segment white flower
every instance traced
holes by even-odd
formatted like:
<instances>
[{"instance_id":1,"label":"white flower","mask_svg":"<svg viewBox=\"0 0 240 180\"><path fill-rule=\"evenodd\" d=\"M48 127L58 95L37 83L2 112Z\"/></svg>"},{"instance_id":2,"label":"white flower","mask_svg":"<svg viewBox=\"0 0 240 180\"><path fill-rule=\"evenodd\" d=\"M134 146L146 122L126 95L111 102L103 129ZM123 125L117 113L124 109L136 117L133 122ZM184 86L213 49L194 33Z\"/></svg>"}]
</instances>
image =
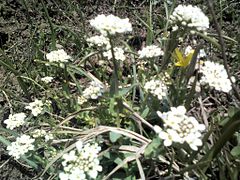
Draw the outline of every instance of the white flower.
<instances>
[{"instance_id":1,"label":"white flower","mask_svg":"<svg viewBox=\"0 0 240 180\"><path fill-rule=\"evenodd\" d=\"M47 76L42 78L41 77L41 81L42 81L46 83L48 83L53 82L51 81L55 78Z\"/></svg>"},{"instance_id":2,"label":"white flower","mask_svg":"<svg viewBox=\"0 0 240 180\"><path fill-rule=\"evenodd\" d=\"M4 120L4 123L8 126L6 126L7 128L12 130L13 129L22 125L25 123L25 119L26 117L25 113L19 113L15 114L10 114L8 118L9 119Z\"/></svg>"},{"instance_id":3,"label":"white flower","mask_svg":"<svg viewBox=\"0 0 240 180\"><path fill-rule=\"evenodd\" d=\"M45 136L47 133L45 130L41 129L36 129L31 133L32 135L32 137L36 138Z\"/></svg>"},{"instance_id":4,"label":"white flower","mask_svg":"<svg viewBox=\"0 0 240 180\"><path fill-rule=\"evenodd\" d=\"M49 133L45 135L45 142L47 142L54 139L54 137L52 133Z\"/></svg>"},{"instance_id":5,"label":"white flower","mask_svg":"<svg viewBox=\"0 0 240 180\"><path fill-rule=\"evenodd\" d=\"M174 24L173 29L174 31L178 29L177 27L182 26L193 28L199 31L204 31L208 29L209 27L209 20L207 16L203 13L201 9L195 6L189 5L178 5L174 10L171 16L170 17L171 23Z\"/></svg>"},{"instance_id":6,"label":"white flower","mask_svg":"<svg viewBox=\"0 0 240 180\"><path fill-rule=\"evenodd\" d=\"M124 54L124 50L123 49L119 47L116 47L112 50L114 50L114 55L116 60L124 61L126 58ZM108 60L112 59L112 54L111 50L107 50L109 51L103 52L103 56L106 57L107 57Z\"/></svg>"},{"instance_id":7,"label":"white flower","mask_svg":"<svg viewBox=\"0 0 240 180\"><path fill-rule=\"evenodd\" d=\"M71 171L71 174L69 176L69 180L86 180L86 176L84 172L81 168L77 167L73 167Z\"/></svg>"},{"instance_id":8,"label":"white flower","mask_svg":"<svg viewBox=\"0 0 240 180\"><path fill-rule=\"evenodd\" d=\"M62 162L63 167L64 166L68 165L67 164L67 162L76 160L77 158L75 151L76 150L73 150L71 151L67 154L65 154L61 157L65 160Z\"/></svg>"},{"instance_id":9,"label":"white flower","mask_svg":"<svg viewBox=\"0 0 240 180\"><path fill-rule=\"evenodd\" d=\"M104 91L104 90L103 86L99 83L95 81L93 81L89 84L91 85L83 91L83 95L82 96L86 99L96 99L100 96L101 96Z\"/></svg>"},{"instance_id":10,"label":"white flower","mask_svg":"<svg viewBox=\"0 0 240 180\"><path fill-rule=\"evenodd\" d=\"M163 82L159 80L151 80L147 82L146 82L144 86L144 88L147 92L148 91L154 95L157 96L158 99L161 100L167 95L167 91L168 89L164 82Z\"/></svg>"},{"instance_id":11,"label":"white flower","mask_svg":"<svg viewBox=\"0 0 240 180\"><path fill-rule=\"evenodd\" d=\"M197 60L198 60L207 56L207 55L204 49L200 49L198 55L197 56ZM185 52L184 53L186 56L191 53L195 51L194 50L191 46L187 46L185 49Z\"/></svg>"},{"instance_id":12,"label":"white flower","mask_svg":"<svg viewBox=\"0 0 240 180\"><path fill-rule=\"evenodd\" d=\"M202 142L201 139L194 137L194 134L190 134L192 135L187 136L185 139L187 143L188 143L192 150L193 149L195 151L199 150L198 149L198 146L202 146Z\"/></svg>"},{"instance_id":13,"label":"white flower","mask_svg":"<svg viewBox=\"0 0 240 180\"><path fill-rule=\"evenodd\" d=\"M11 143L11 145L7 146L7 150L9 151L9 155L14 157L15 159L19 159L21 155L23 155L29 151L34 149L34 147L33 143L35 140L36 139L32 139L29 135L22 135L21 137L17 137L16 141Z\"/></svg>"},{"instance_id":14,"label":"white flower","mask_svg":"<svg viewBox=\"0 0 240 180\"><path fill-rule=\"evenodd\" d=\"M50 53L46 54L46 57L49 62L55 62L64 63L68 62L71 58L71 56L67 55L67 53L62 49L58 49L60 50L51 51Z\"/></svg>"},{"instance_id":15,"label":"white flower","mask_svg":"<svg viewBox=\"0 0 240 180\"><path fill-rule=\"evenodd\" d=\"M69 180L69 174L62 172L60 174L59 172L59 176L60 180Z\"/></svg>"},{"instance_id":16,"label":"white flower","mask_svg":"<svg viewBox=\"0 0 240 180\"><path fill-rule=\"evenodd\" d=\"M201 58L203 58L207 56L207 55L204 49L200 49L200 50L197 57L200 59Z\"/></svg>"},{"instance_id":17,"label":"white flower","mask_svg":"<svg viewBox=\"0 0 240 180\"><path fill-rule=\"evenodd\" d=\"M192 88L193 84L194 86L195 78L197 77L193 76L192 77L191 76L187 85L187 88ZM195 90L197 92L201 92L201 88L200 83L198 80L196 81Z\"/></svg>"},{"instance_id":18,"label":"white flower","mask_svg":"<svg viewBox=\"0 0 240 180\"><path fill-rule=\"evenodd\" d=\"M164 123L164 130L157 126L154 126L154 131L158 134L160 138L164 140L164 146L168 146L172 145L173 142L184 143L184 142L188 143L190 147L194 150L198 150L198 146L202 146L202 142L200 138L201 136L201 131L205 130L205 125L201 124L199 124L197 120L193 117L189 117L185 115L186 111L185 107L183 106L180 106L176 107L171 107L171 111L166 112L162 113L158 111L157 113L159 117L161 117Z\"/></svg>"},{"instance_id":19,"label":"white flower","mask_svg":"<svg viewBox=\"0 0 240 180\"><path fill-rule=\"evenodd\" d=\"M106 16L102 14L100 15L99 15L94 19L90 20L90 24L104 35L108 35L106 34L109 33L113 35L117 33L122 33L132 31L132 27L131 23L130 23L128 18L124 19L122 19L118 17L111 14L107 16Z\"/></svg>"},{"instance_id":20,"label":"white flower","mask_svg":"<svg viewBox=\"0 0 240 180\"><path fill-rule=\"evenodd\" d=\"M76 141L76 150L73 150L68 153L63 155L63 160L62 164L64 168L64 172L59 173L59 178L62 180L84 180L92 178L92 179L96 179L98 172L102 171L102 166L99 165L98 154L101 149L97 144L92 144L88 143L84 145L83 145L82 141L78 141L77 143Z\"/></svg>"},{"instance_id":21,"label":"white flower","mask_svg":"<svg viewBox=\"0 0 240 180\"><path fill-rule=\"evenodd\" d=\"M214 87L216 90L226 92L226 93L230 91L232 88L232 86L227 74L227 73L223 65L209 61L205 61L203 66L201 66L200 71L203 75L201 78L200 83L203 84L209 84L210 87Z\"/></svg>"},{"instance_id":22,"label":"white flower","mask_svg":"<svg viewBox=\"0 0 240 180\"><path fill-rule=\"evenodd\" d=\"M41 112L42 114L43 107L44 105L42 101L37 99L33 102L29 103L29 105L24 108L31 110L34 117L35 116L36 116L40 114Z\"/></svg>"},{"instance_id":23,"label":"white flower","mask_svg":"<svg viewBox=\"0 0 240 180\"><path fill-rule=\"evenodd\" d=\"M185 56L186 56L191 53L195 51L194 50L191 46L188 45L185 49L185 53L184 51Z\"/></svg>"},{"instance_id":24,"label":"white flower","mask_svg":"<svg viewBox=\"0 0 240 180\"><path fill-rule=\"evenodd\" d=\"M175 130L169 129L167 129L165 133L165 131L161 131L159 134L159 138L160 138L164 140L164 146L171 146L172 144L172 142L180 142L180 138L178 134Z\"/></svg>"},{"instance_id":25,"label":"white flower","mask_svg":"<svg viewBox=\"0 0 240 180\"><path fill-rule=\"evenodd\" d=\"M83 142L79 140L79 141L76 142L76 147L79 153L80 151L81 153L83 146Z\"/></svg>"},{"instance_id":26,"label":"white flower","mask_svg":"<svg viewBox=\"0 0 240 180\"><path fill-rule=\"evenodd\" d=\"M82 96L78 96L77 99L77 103L80 105L85 104L83 103L87 102L87 99Z\"/></svg>"},{"instance_id":27,"label":"white flower","mask_svg":"<svg viewBox=\"0 0 240 180\"><path fill-rule=\"evenodd\" d=\"M149 45L151 46L147 46L143 48L144 49L138 51L139 57L140 58L151 58L161 56L164 54L162 50L158 46L154 45Z\"/></svg>"},{"instance_id":28,"label":"white flower","mask_svg":"<svg viewBox=\"0 0 240 180\"><path fill-rule=\"evenodd\" d=\"M99 47L106 46L108 48L110 47L110 43L108 38L102 35L98 36L94 36L87 39L87 41L90 45L91 46L95 45Z\"/></svg>"},{"instance_id":29,"label":"white flower","mask_svg":"<svg viewBox=\"0 0 240 180\"><path fill-rule=\"evenodd\" d=\"M162 128L156 125L153 126L155 127L153 127L155 132L158 133L160 133L162 130Z\"/></svg>"}]
</instances>

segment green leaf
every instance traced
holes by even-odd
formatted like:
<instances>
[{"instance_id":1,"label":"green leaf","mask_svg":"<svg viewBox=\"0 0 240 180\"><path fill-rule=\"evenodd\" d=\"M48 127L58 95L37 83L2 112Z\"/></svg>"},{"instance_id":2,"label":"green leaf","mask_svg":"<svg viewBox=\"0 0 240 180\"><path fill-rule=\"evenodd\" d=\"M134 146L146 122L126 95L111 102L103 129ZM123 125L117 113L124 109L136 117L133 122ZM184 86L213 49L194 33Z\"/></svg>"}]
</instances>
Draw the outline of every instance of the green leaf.
<instances>
[{"instance_id":1,"label":"green leaf","mask_svg":"<svg viewBox=\"0 0 240 180\"><path fill-rule=\"evenodd\" d=\"M158 138L160 137L157 137L153 139L151 143L147 146L146 150L145 148L144 156L149 157L152 155L154 155L152 156L156 155L159 151L160 150L162 149L158 147L162 144L162 141Z\"/></svg>"},{"instance_id":2,"label":"green leaf","mask_svg":"<svg viewBox=\"0 0 240 180\"><path fill-rule=\"evenodd\" d=\"M114 143L121 137L122 137L122 135L114 132L110 132L109 134L110 140L113 144Z\"/></svg>"},{"instance_id":3,"label":"green leaf","mask_svg":"<svg viewBox=\"0 0 240 180\"><path fill-rule=\"evenodd\" d=\"M235 113L239 110L237 107L229 107L228 110L228 115L231 117L233 117Z\"/></svg>"},{"instance_id":4,"label":"green leaf","mask_svg":"<svg viewBox=\"0 0 240 180\"><path fill-rule=\"evenodd\" d=\"M3 128L0 127L0 131L3 131L12 135L15 137L18 137L20 135L18 133L14 131L9 129Z\"/></svg>"},{"instance_id":5,"label":"green leaf","mask_svg":"<svg viewBox=\"0 0 240 180\"><path fill-rule=\"evenodd\" d=\"M38 169L38 165L33 161L28 159L25 155L22 155L20 158L33 168L36 169Z\"/></svg>"},{"instance_id":6,"label":"green leaf","mask_svg":"<svg viewBox=\"0 0 240 180\"><path fill-rule=\"evenodd\" d=\"M224 145L228 142L235 132L237 132L240 128L240 111L238 111L238 112L234 114L234 116L230 118L230 119L224 126L221 131L221 134L218 140L214 146L206 153L200 161L202 162L205 161L211 162L218 154L222 149ZM204 168L203 171L206 171L209 166L210 165L207 165L202 168Z\"/></svg>"},{"instance_id":7,"label":"green leaf","mask_svg":"<svg viewBox=\"0 0 240 180\"><path fill-rule=\"evenodd\" d=\"M148 107L142 112L141 117L145 118L148 114L150 110Z\"/></svg>"},{"instance_id":8,"label":"green leaf","mask_svg":"<svg viewBox=\"0 0 240 180\"><path fill-rule=\"evenodd\" d=\"M139 84L134 84L129 87L120 89L119 91L119 95L122 96L126 95L128 92L136 86Z\"/></svg>"},{"instance_id":9,"label":"green leaf","mask_svg":"<svg viewBox=\"0 0 240 180\"><path fill-rule=\"evenodd\" d=\"M0 136L0 142L7 146L11 144L10 141L9 141L5 138L2 136Z\"/></svg>"},{"instance_id":10,"label":"green leaf","mask_svg":"<svg viewBox=\"0 0 240 180\"><path fill-rule=\"evenodd\" d=\"M231 151L231 154L236 157L236 156L240 156L240 144L239 146L235 146Z\"/></svg>"}]
</instances>

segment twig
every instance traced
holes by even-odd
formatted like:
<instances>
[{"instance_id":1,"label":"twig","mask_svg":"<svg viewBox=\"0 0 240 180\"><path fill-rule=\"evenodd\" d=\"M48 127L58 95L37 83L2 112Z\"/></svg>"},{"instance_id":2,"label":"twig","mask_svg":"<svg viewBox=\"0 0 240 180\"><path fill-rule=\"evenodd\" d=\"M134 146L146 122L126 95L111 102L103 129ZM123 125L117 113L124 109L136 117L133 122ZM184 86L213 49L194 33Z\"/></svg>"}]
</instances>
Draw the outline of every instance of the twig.
<instances>
[{"instance_id":1,"label":"twig","mask_svg":"<svg viewBox=\"0 0 240 180\"><path fill-rule=\"evenodd\" d=\"M73 113L66 117L63 121L58 124L57 128L67 122L74 118L81 112L87 111L91 111L96 109L97 108L93 106L93 107L81 109Z\"/></svg>"},{"instance_id":2,"label":"twig","mask_svg":"<svg viewBox=\"0 0 240 180\"><path fill-rule=\"evenodd\" d=\"M139 172L141 179L142 180L146 180L143 168L140 161L138 157L136 157L137 167L138 165Z\"/></svg>"},{"instance_id":3,"label":"twig","mask_svg":"<svg viewBox=\"0 0 240 180\"><path fill-rule=\"evenodd\" d=\"M208 6L208 7L213 18L216 29L218 34L219 40L220 45L222 50L221 52L224 64L224 66L226 70L228 77L232 85L232 87L235 93L236 98L240 101L240 93L239 95L238 90L237 88L233 82L231 78L230 71L228 67L227 61L226 50L225 44L222 33L221 28L219 25L218 21L217 20L216 15L213 8L213 1L211 0L207 0Z\"/></svg>"},{"instance_id":4,"label":"twig","mask_svg":"<svg viewBox=\"0 0 240 180\"><path fill-rule=\"evenodd\" d=\"M144 124L146 125L153 130L154 130L153 126L144 119L137 113L133 111L129 105L125 102L123 102L123 106L128 110L133 113L133 116L137 118L139 120Z\"/></svg>"},{"instance_id":5,"label":"twig","mask_svg":"<svg viewBox=\"0 0 240 180\"><path fill-rule=\"evenodd\" d=\"M10 113L13 114L13 111L12 106L9 99L7 94L6 94L4 90L2 90L3 93L5 97L10 109Z\"/></svg>"}]
</instances>

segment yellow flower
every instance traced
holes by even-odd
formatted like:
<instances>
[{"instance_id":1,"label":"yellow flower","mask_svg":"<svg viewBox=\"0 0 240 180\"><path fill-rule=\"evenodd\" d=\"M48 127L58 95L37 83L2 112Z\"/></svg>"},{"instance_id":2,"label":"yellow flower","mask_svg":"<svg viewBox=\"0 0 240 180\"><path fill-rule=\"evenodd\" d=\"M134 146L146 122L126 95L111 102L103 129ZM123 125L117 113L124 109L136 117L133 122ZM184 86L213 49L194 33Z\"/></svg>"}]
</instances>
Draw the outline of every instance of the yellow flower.
<instances>
[{"instance_id":1,"label":"yellow flower","mask_svg":"<svg viewBox=\"0 0 240 180\"><path fill-rule=\"evenodd\" d=\"M173 53L173 58L174 58L176 62L175 61L175 66L184 67L188 66L191 60L194 53L194 50L191 50L187 55L183 55L178 48L176 48Z\"/></svg>"}]
</instances>

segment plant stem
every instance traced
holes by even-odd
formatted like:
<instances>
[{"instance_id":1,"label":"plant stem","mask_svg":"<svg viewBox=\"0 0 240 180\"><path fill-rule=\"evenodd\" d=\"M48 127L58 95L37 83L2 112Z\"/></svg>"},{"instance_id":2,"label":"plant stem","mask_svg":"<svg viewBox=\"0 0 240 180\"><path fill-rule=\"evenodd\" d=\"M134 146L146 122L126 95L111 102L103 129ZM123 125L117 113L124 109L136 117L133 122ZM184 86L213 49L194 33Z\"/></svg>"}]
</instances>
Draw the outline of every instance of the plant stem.
<instances>
[{"instance_id":1,"label":"plant stem","mask_svg":"<svg viewBox=\"0 0 240 180\"><path fill-rule=\"evenodd\" d=\"M114 95L116 95L116 97L119 93L119 84L118 69L118 63L115 57L114 50L114 48L111 36L110 37L109 32L108 34L109 40L111 48L110 48L112 56L113 65L114 65L113 80L113 84L114 88L113 86Z\"/></svg>"},{"instance_id":2,"label":"plant stem","mask_svg":"<svg viewBox=\"0 0 240 180\"><path fill-rule=\"evenodd\" d=\"M211 0L207 0L208 6L208 7L213 18L213 19L218 35L221 48L222 58L223 58L224 66L226 70L228 77L232 85L232 87L234 91L236 97L240 102L240 93L239 95L238 90L232 80L231 77L230 71L228 67L227 60L226 52L226 48L222 34L221 28L217 20L216 15L213 8L213 2Z\"/></svg>"}]
</instances>

